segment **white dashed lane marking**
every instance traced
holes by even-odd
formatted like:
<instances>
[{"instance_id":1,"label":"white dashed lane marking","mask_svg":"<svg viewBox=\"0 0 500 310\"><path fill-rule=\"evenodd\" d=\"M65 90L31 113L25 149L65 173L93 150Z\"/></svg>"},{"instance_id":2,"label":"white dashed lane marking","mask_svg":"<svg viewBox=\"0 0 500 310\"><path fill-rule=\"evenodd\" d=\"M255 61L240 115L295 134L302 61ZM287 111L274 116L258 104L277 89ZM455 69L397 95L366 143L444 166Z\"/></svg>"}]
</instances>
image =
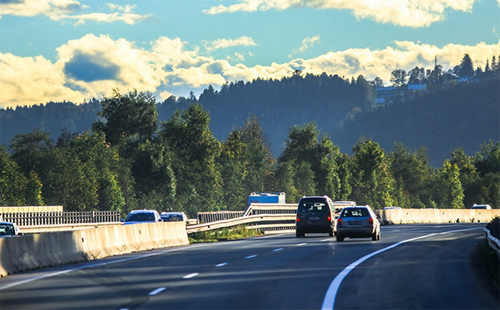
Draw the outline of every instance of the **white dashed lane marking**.
<instances>
[{"instance_id":1,"label":"white dashed lane marking","mask_svg":"<svg viewBox=\"0 0 500 310\"><path fill-rule=\"evenodd\" d=\"M222 267L226 265L228 265L228 264L226 261L225 263L221 263L216 265L215 267Z\"/></svg>"},{"instance_id":2,"label":"white dashed lane marking","mask_svg":"<svg viewBox=\"0 0 500 310\"><path fill-rule=\"evenodd\" d=\"M252 255L245 257L245 259L251 259L256 257L259 255Z\"/></svg>"},{"instance_id":3,"label":"white dashed lane marking","mask_svg":"<svg viewBox=\"0 0 500 310\"><path fill-rule=\"evenodd\" d=\"M149 293L148 295L152 296L156 295L165 290L166 290L166 287L161 287Z\"/></svg>"},{"instance_id":4,"label":"white dashed lane marking","mask_svg":"<svg viewBox=\"0 0 500 310\"><path fill-rule=\"evenodd\" d=\"M278 248L273 250L274 252L278 252L283 250L283 248Z\"/></svg>"},{"instance_id":5,"label":"white dashed lane marking","mask_svg":"<svg viewBox=\"0 0 500 310\"><path fill-rule=\"evenodd\" d=\"M199 273L193 273L189 274L183 277L183 279L189 279L195 277L199 275Z\"/></svg>"}]
</instances>

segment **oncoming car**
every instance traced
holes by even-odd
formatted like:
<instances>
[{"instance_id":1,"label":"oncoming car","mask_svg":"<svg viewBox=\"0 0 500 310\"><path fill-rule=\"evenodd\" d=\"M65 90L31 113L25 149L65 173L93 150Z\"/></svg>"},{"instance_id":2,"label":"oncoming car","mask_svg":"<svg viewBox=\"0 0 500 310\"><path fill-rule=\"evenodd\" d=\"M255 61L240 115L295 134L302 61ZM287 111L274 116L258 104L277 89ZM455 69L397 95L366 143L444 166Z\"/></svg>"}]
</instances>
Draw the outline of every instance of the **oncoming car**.
<instances>
[{"instance_id":1,"label":"oncoming car","mask_svg":"<svg viewBox=\"0 0 500 310\"><path fill-rule=\"evenodd\" d=\"M332 200L327 196L310 196L306 197L302 197L299 202L296 215L296 237L304 237L306 233L327 233L331 236L333 236L335 216L335 212Z\"/></svg>"},{"instance_id":2,"label":"oncoming car","mask_svg":"<svg viewBox=\"0 0 500 310\"><path fill-rule=\"evenodd\" d=\"M163 212L162 211L161 216L162 221L166 222L177 221L182 221L187 222L188 219L185 213L183 212Z\"/></svg>"},{"instance_id":3,"label":"oncoming car","mask_svg":"<svg viewBox=\"0 0 500 310\"><path fill-rule=\"evenodd\" d=\"M132 224L149 223L154 223L161 222L162 220L158 211L154 210L134 210L130 212L125 220L124 225Z\"/></svg>"},{"instance_id":4,"label":"oncoming car","mask_svg":"<svg viewBox=\"0 0 500 310\"><path fill-rule=\"evenodd\" d=\"M344 208L336 222L335 228L337 241L344 241L345 237L352 238L370 238L374 241L381 239L380 224L374 211L368 206L362 206L348 207Z\"/></svg>"},{"instance_id":5,"label":"oncoming car","mask_svg":"<svg viewBox=\"0 0 500 310\"><path fill-rule=\"evenodd\" d=\"M23 235L23 234L20 229L15 223L7 222L0 222L0 237L9 237L14 236Z\"/></svg>"},{"instance_id":6,"label":"oncoming car","mask_svg":"<svg viewBox=\"0 0 500 310\"><path fill-rule=\"evenodd\" d=\"M488 204L474 204L471 209L492 209L490 205Z\"/></svg>"}]
</instances>

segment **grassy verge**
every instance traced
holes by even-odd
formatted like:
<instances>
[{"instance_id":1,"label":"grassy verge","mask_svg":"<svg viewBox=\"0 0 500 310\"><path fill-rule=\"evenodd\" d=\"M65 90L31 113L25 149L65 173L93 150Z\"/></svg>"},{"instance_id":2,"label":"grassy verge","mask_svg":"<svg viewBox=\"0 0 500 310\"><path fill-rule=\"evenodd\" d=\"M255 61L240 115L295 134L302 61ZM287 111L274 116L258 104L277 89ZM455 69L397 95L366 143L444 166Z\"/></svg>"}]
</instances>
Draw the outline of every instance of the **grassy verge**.
<instances>
[{"instance_id":1,"label":"grassy verge","mask_svg":"<svg viewBox=\"0 0 500 310\"><path fill-rule=\"evenodd\" d=\"M487 244L489 243L485 241L480 244L480 250L482 262L489 276L494 280L497 285L500 285L500 260L498 256L494 250Z\"/></svg>"},{"instance_id":2,"label":"grassy verge","mask_svg":"<svg viewBox=\"0 0 500 310\"><path fill-rule=\"evenodd\" d=\"M189 240L191 244L195 243L208 242L215 242L222 241L233 240L251 237L262 235L261 231L257 229L249 229L243 225L234 227L208 231L203 232L193 233L189 235Z\"/></svg>"}]
</instances>

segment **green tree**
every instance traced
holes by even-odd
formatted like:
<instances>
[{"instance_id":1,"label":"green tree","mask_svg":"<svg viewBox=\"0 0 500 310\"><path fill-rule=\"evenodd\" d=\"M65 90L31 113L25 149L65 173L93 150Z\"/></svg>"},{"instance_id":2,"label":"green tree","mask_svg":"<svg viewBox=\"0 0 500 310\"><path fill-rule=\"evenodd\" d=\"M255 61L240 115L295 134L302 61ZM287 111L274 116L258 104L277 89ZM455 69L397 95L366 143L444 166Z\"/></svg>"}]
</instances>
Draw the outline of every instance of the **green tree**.
<instances>
[{"instance_id":1,"label":"green tree","mask_svg":"<svg viewBox=\"0 0 500 310\"><path fill-rule=\"evenodd\" d=\"M17 164L11 157L4 146L0 146L0 205L5 206L24 206L26 200L24 195L27 187L27 180L22 171Z\"/></svg>"},{"instance_id":2,"label":"green tree","mask_svg":"<svg viewBox=\"0 0 500 310\"><path fill-rule=\"evenodd\" d=\"M463 192L463 188L460 181L460 174L458 166L456 164L452 164L449 160L445 160L442 167L440 172L443 183L443 194L442 192L443 199L441 204L446 208L460 209L464 207L463 202L464 195Z\"/></svg>"},{"instance_id":3,"label":"green tree","mask_svg":"<svg viewBox=\"0 0 500 310\"><path fill-rule=\"evenodd\" d=\"M105 97L101 102L103 109L96 114L100 118L92 124L92 130L105 132L106 140L112 145L122 145L127 141L134 141L143 142L151 137L155 133L158 126L157 120L158 116L155 97L149 92L139 92L135 90L124 95L120 94L119 89L114 89L112 97Z\"/></svg>"},{"instance_id":4,"label":"green tree","mask_svg":"<svg viewBox=\"0 0 500 310\"><path fill-rule=\"evenodd\" d=\"M278 185L279 190L286 193L286 199L287 203L298 203L299 199L305 194L300 192L299 192L295 185L295 179L294 181L296 169L293 164L289 161L285 161L279 163L276 170L276 178Z\"/></svg>"},{"instance_id":5,"label":"green tree","mask_svg":"<svg viewBox=\"0 0 500 310\"><path fill-rule=\"evenodd\" d=\"M97 201L94 205L89 201L86 205L85 209L92 210L112 210L121 211L125 203L118 181L120 171L119 166L123 164L123 161L119 155L116 147L109 147L106 142L105 136L100 132L91 134L87 132L71 140L63 149L67 151L67 155L78 159L80 163L83 173L82 178L85 178L89 184L94 184L96 189Z\"/></svg>"},{"instance_id":6,"label":"green tree","mask_svg":"<svg viewBox=\"0 0 500 310\"><path fill-rule=\"evenodd\" d=\"M398 205L404 208L414 207L412 206L424 207L421 196L425 190L425 185L430 176L429 162L425 148L419 148L416 152L412 152L401 143L395 143L393 151L389 154L388 159L390 163L390 170L393 177L397 184L395 188L398 197L396 201Z\"/></svg>"},{"instance_id":7,"label":"green tree","mask_svg":"<svg viewBox=\"0 0 500 310\"><path fill-rule=\"evenodd\" d=\"M159 135L160 141L167 143L173 155L172 165L177 183L177 190L175 206L193 217L200 211L214 211L224 209L221 199L222 195L222 181L220 173L217 169L216 160L220 154L221 144L213 135L209 127L210 118L208 113L198 104L191 104L185 112L176 111L168 121L162 123Z\"/></svg>"},{"instance_id":8,"label":"green tree","mask_svg":"<svg viewBox=\"0 0 500 310\"><path fill-rule=\"evenodd\" d=\"M327 195L335 199L341 195L341 181L339 175L340 170L337 161L341 155L338 147L334 146L328 135L323 135L318 142L319 131L315 123L308 123L302 126L293 126L290 130L288 139L285 142L285 148L282 154L278 159L279 163L289 162L296 171L305 163L309 164L313 174L313 187L317 189L317 194ZM300 190L305 187L295 184L296 190ZM298 193L300 197L306 193ZM297 180L293 176L291 180ZM305 173L305 166L303 171Z\"/></svg>"},{"instance_id":9,"label":"green tree","mask_svg":"<svg viewBox=\"0 0 500 310\"><path fill-rule=\"evenodd\" d=\"M152 208L163 211L173 211L173 202L175 201L176 189L176 180L172 164L172 155L168 148L167 144L158 142L154 143L147 141L140 145L135 152L132 167L132 173L134 177L136 191L139 199L147 201Z\"/></svg>"},{"instance_id":10,"label":"green tree","mask_svg":"<svg viewBox=\"0 0 500 310\"><path fill-rule=\"evenodd\" d=\"M474 165L472 156L467 156L464 152L463 148L458 148L451 153L450 163L456 165L459 169L459 178L462 186L464 190L464 200L463 202L465 207L471 207L474 203L478 203L483 201L482 193L484 193L484 189L482 188L481 179L479 173Z\"/></svg>"},{"instance_id":11,"label":"green tree","mask_svg":"<svg viewBox=\"0 0 500 310\"><path fill-rule=\"evenodd\" d=\"M382 208L386 206L391 206L395 203L392 196L394 180L390 173L389 168L386 162L384 151L378 143L366 138L361 138L353 148L352 167L353 171L352 184L352 197L358 204L368 204L375 208Z\"/></svg>"},{"instance_id":12,"label":"green tree","mask_svg":"<svg viewBox=\"0 0 500 310\"><path fill-rule=\"evenodd\" d=\"M45 151L52 149L54 147L54 143L50 136L49 132L44 131L37 128L30 132L31 133L15 135L12 140L10 147L12 151L12 157L21 168L26 176L33 170L38 170L42 164L41 159Z\"/></svg>"},{"instance_id":13,"label":"green tree","mask_svg":"<svg viewBox=\"0 0 500 310\"><path fill-rule=\"evenodd\" d=\"M463 77L470 77L474 76L474 68L472 60L469 55L470 54L464 54L460 64L459 64L457 72L458 76Z\"/></svg>"},{"instance_id":14,"label":"green tree","mask_svg":"<svg viewBox=\"0 0 500 310\"><path fill-rule=\"evenodd\" d=\"M396 69L391 72L391 76L390 81L394 87L400 87L407 83L406 82L408 76L406 71L402 69Z\"/></svg>"},{"instance_id":15,"label":"green tree","mask_svg":"<svg viewBox=\"0 0 500 310\"><path fill-rule=\"evenodd\" d=\"M274 159L268 148L263 131L256 117L255 116L247 119L243 128L236 129L231 132L222 147L222 151L218 160L223 181L223 190L224 200L229 210L241 210L246 204L246 198L250 192L256 192L271 191L275 190L273 168L274 170Z\"/></svg>"}]
</instances>

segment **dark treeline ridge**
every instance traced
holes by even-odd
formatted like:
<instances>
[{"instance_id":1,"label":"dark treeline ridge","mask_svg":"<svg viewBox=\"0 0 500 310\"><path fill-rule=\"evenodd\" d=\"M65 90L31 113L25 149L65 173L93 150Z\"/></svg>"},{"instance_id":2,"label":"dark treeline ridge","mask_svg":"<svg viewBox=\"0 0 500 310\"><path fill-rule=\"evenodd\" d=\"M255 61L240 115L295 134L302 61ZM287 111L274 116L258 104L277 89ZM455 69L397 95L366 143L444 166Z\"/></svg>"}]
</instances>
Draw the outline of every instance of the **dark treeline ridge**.
<instances>
[{"instance_id":1,"label":"dark treeline ridge","mask_svg":"<svg viewBox=\"0 0 500 310\"><path fill-rule=\"evenodd\" d=\"M474 154L478 149L478 143L491 140L500 142L500 87L498 79L491 79L478 83L462 83L450 88L439 90L425 94L420 94L410 100L385 106L369 111L364 111L356 114L354 118L349 120L341 127L330 132L336 143L343 149L349 148L355 140L362 136L369 137L386 149L391 149L395 141L403 143L407 146L416 149L423 146L427 149L431 164L437 167L441 165L444 159L448 158L451 152L458 147L462 147L467 154Z\"/></svg>"},{"instance_id":2,"label":"dark treeline ridge","mask_svg":"<svg viewBox=\"0 0 500 310\"><path fill-rule=\"evenodd\" d=\"M336 200L351 200L377 208L396 205L406 208L468 208L474 203L489 203L495 208L500 208L500 142L486 141L474 156L467 156L461 148L455 149L439 168L431 167L425 148L413 150L397 142L393 151L387 152L376 142L368 138L360 138L352 147L353 155L343 154L326 133L322 134L314 122L290 127L283 152L276 158L272 156L262 128L256 117L248 117L243 126L233 129L224 141L217 139L210 130L210 113L197 103L192 103L183 111L178 110L166 121L159 121L155 99L152 94L134 91L122 95L115 89L113 96L102 100L102 107L88 132L77 133L64 132L54 141L47 131L36 129L29 133L15 135L9 147L0 146L0 205L63 205L67 211L100 210L118 210L124 214L133 209L149 208L164 211L184 211L191 217L202 211L243 210L248 193L255 191L285 191L288 202L297 202L302 195L328 195Z\"/></svg>"}]
</instances>

